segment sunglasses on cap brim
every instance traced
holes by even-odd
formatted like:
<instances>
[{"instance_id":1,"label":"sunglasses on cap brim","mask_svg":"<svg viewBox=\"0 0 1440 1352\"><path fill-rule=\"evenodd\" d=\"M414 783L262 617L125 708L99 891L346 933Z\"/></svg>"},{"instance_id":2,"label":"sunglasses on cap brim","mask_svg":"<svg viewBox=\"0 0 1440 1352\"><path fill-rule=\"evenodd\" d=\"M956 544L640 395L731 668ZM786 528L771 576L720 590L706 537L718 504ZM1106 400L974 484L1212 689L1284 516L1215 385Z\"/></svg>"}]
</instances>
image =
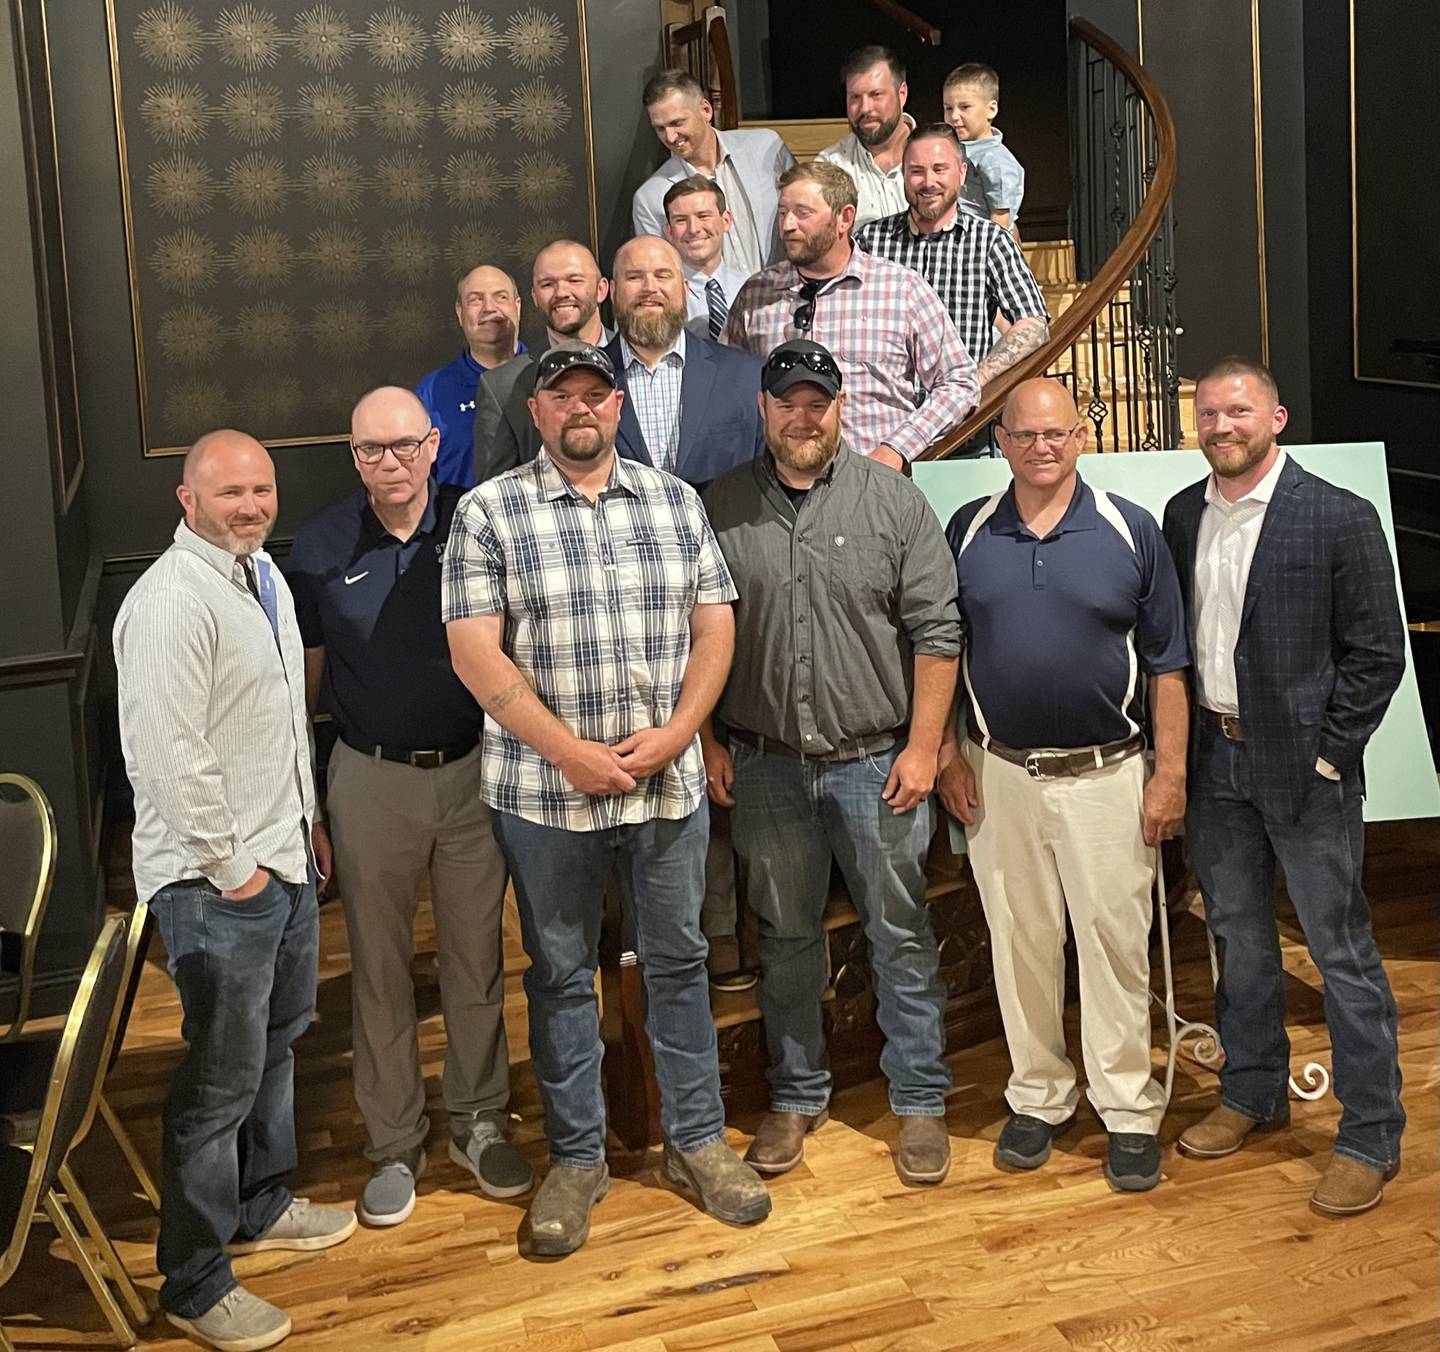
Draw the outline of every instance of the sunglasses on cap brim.
<instances>
[{"instance_id":1,"label":"sunglasses on cap brim","mask_svg":"<svg viewBox=\"0 0 1440 1352\"><path fill-rule=\"evenodd\" d=\"M764 376L781 375L801 366L813 373L833 381L838 389L842 384L841 371L832 357L825 353L792 351L773 354L765 363Z\"/></svg>"}]
</instances>

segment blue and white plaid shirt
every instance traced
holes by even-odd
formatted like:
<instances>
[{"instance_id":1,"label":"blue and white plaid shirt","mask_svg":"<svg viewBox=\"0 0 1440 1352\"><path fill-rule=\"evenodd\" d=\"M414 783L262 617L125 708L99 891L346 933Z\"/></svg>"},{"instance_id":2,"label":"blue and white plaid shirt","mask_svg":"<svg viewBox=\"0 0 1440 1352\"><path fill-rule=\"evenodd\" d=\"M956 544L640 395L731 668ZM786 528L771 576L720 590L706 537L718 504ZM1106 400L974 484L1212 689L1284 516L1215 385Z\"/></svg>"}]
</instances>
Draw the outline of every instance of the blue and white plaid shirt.
<instances>
[{"instance_id":1,"label":"blue and white plaid shirt","mask_svg":"<svg viewBox=\"0 0 1440 1352\"><path fill-rule=\"evenodd\" d=\"M442 616L446 622L500 612L505 615L504 649L544 704L580 738L614 745L638 730L666 725L678 704L690 650L689 616L697 605L733 603L738 594L695 490L667 473L617 456L609 485L592 504L568 482L543 449L534 461L487 481L465 495L457 508L444 561ZM480 793L490 807L548 826L581 832L687 816L698 808L704 792L704 771L698 736L672 764L621 796L581 794L538 752L489 718L485 719Z\"/></svg>"},{"instance_id":2,"label":"blue and white plaid shirt","mask_svg":"<svg viewBox=\"0 0 1440 1352\"><path fill-rule=\"evenodd\" d=\"M637 356L622 335L619 340L626 396L631 399L653 464L674 474L678 453L683 375L686 352L686 334L682 328L673 347L657 362L653 371Z\"/></svg>"}]
</instances>

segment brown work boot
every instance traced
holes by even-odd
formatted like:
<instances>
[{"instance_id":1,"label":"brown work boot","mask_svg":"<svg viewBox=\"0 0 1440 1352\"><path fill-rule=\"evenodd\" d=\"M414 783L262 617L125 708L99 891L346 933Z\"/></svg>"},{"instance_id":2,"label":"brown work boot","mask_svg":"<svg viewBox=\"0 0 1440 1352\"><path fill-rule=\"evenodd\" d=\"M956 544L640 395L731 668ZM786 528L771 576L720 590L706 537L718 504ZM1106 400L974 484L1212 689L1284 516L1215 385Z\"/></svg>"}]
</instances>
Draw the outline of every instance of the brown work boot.
<instances>
[{"instance_id":1,"label":"brown work boot","mask_svg":"<svg viewBox=\"0 0 1440 1352\"><path fill-rule=\"evenodd\" d=\"M748 1225L765 1219L771 1211L771 1199L765 1185L756 1172L721 1140L693 1151L683 1152L667 1143L664 1152L664 1170L667 1177L680 1187L698 1195L703 1210L719 1219L735 1225Z\"/></svg>"},{"instance_id":2,"label":"brown work boot","mask_svg":"<svg viewBox=\"0 0 1440 1352\"><path fill-rule=\"evenodd\" d=\"M895 1163L898 1176L907 1185L939 1184L947 1176L952 1155L944 1116L901 1115L900 1120L899 1145Z\"/></svg>"},{"instance_id":3,"label":"brown work boot","mask_svg":"<svg viewBox=\"0 0 1440 1352\"><path fill-rule=\"evenodd\" d=\"M609 1187L608 1166L604 1162L589 1168L553 1164L536 1193L529 1210L532 1248L535 1254L545 1256L562 1256L577 1250L586 1240L590 1231L592 1206L606 1195Z\"/></svg>"},{"instance_id":4,"label":"brown work boot","mask_svg":"<svg viewBox=\"0 0 1440 1352\"><path fill-rule=\"evenodd\" d=\"M804 1138L828 1121L828 1110L822 1109L818 1114L810 1115L789 1112L771 1111L765 1115L744 1158L759 1174L779 1175L801 1163L804 1151Z\"/></svg>"},{"instance_id":5,"label":"brown work boot","mask_svg":"<svg viewBox=\"0 0 1440 1352\"><path fill-rule=\"evenodd\" d=\"M1379 1205L1383 1197L1383 1185L1398 1173L1398 1164L1385 1171L1367 1165L1345 1155L1335 1154L1310 1199L1310 1208L1324 1215L1339 1217L1364 1213Z\"/></svg>"},{"instance_id":6,"label":"brown work boot","mask_svg":"<svg viewBox=\"0 0 1440 1352\"><path fill-rule=\"evenodd\" d=\"M1220 1158L1237 1152L1250 1132L1261 1133L1282 1129L1290 1123L1288 1109L1280 1116L1265 1122L1258 1122L1222 1104L1214 1109L1202 1119L1185 1130L1178 1139L1177 1146L1182 1153L1197 1158Z\"/></svg>"}]
</instances>

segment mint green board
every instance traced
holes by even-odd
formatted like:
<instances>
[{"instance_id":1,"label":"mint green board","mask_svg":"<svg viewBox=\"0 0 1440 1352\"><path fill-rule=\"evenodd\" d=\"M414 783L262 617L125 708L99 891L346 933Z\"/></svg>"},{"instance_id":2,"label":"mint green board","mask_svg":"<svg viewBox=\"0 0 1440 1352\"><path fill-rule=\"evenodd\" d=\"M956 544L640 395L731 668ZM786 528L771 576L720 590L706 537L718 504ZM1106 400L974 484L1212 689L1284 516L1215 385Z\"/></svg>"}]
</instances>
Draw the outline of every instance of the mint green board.
<instances>
[{"instance_id":1,"label":"mint green board","mask_svg":"<svg viewBox=\"0 0 1440 1352\"><path fill-rule=\"evenodd\" d=\"M1407 630L1406 639L1407 666L1403 680L1366 752L1366 820L1377 821L1440 816L1440 791L1428 746ZM1170 496L1209 473L1202 453L1197 450L1084 455L1079 468L1084 480L1147 507L1159 521ZM1286 447L1306 469L1371 501L1377 509L1394 557L1394 534L1383 443L1371 443ZM961 505L1004 488L1011 481L1008 466L1002 459L919 463L914 466L914 478L944 525Z\"/></svg>"}]
</instances>

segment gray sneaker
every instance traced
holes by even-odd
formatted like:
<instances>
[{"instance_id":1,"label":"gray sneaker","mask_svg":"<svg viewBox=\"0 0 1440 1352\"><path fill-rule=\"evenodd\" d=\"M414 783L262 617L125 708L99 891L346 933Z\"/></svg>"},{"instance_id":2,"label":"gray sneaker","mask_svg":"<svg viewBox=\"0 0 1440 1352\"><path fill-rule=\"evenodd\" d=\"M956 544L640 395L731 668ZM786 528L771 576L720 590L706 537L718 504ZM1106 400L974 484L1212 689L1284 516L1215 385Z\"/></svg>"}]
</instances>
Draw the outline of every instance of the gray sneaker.
<instances>
[{"instance_id":1,"label":"gray sneaker","mask_svg":"<svg viewBox=\"0 0 1440 1352\"><path fill-rule=\"evenodd\" d=\"M448 1152L452 1161L474 1174L482 1192L491 1198L500 1199L517 1197L529 1191L533 1184L533 1173L523 1154L507 1139L501 1127L490 1119L481 1119L467 1126L462 1135L452 1136Z\"/></svg>"},{"instance_id":2,"label":"gray sneaker","mask_svg":"<svg viewBox=\"0 0 1440 1352\"><path fill-rule=\"evenodd\" d=\"M416 1183L425 1171L426 1157L423 1149L418 1147L405 1155L384 1160L376 1168L365 1188L357 1210L359 1218L366 1226L385 1227L400 1224L412 1214L416 1199Z\"/></svg>"},{"instance_id":3,"label":"gray sneaker","mask_svg":"<svg viewBox=\"0 0 1440 1352\"><path fill-rule=\"evenodd\" d=\"M287 1209L265 1233L254 1240L233 1242L225 1246L226 1253L233 1256L273 1250L315 1251L332 1247L349 1238L356 1228L357 1220L355 1213L344 1209L319 1206L302 1197L293 1197Z\"/></svg>"},{"instance_id":4,"label":"gray sneaker","mask_svg":"<svg viewBox=\"0 0 1440 1352\"><path fill-rule=\"evenodd\" d=\"M292 1321L284 1312L240 1286L236 1286L202 1315L190 1319L167 1311L168 1321L200 1342L224 1352L260 1352L281 1342L291 1333Z\"/></svg>"}]
</instances>

